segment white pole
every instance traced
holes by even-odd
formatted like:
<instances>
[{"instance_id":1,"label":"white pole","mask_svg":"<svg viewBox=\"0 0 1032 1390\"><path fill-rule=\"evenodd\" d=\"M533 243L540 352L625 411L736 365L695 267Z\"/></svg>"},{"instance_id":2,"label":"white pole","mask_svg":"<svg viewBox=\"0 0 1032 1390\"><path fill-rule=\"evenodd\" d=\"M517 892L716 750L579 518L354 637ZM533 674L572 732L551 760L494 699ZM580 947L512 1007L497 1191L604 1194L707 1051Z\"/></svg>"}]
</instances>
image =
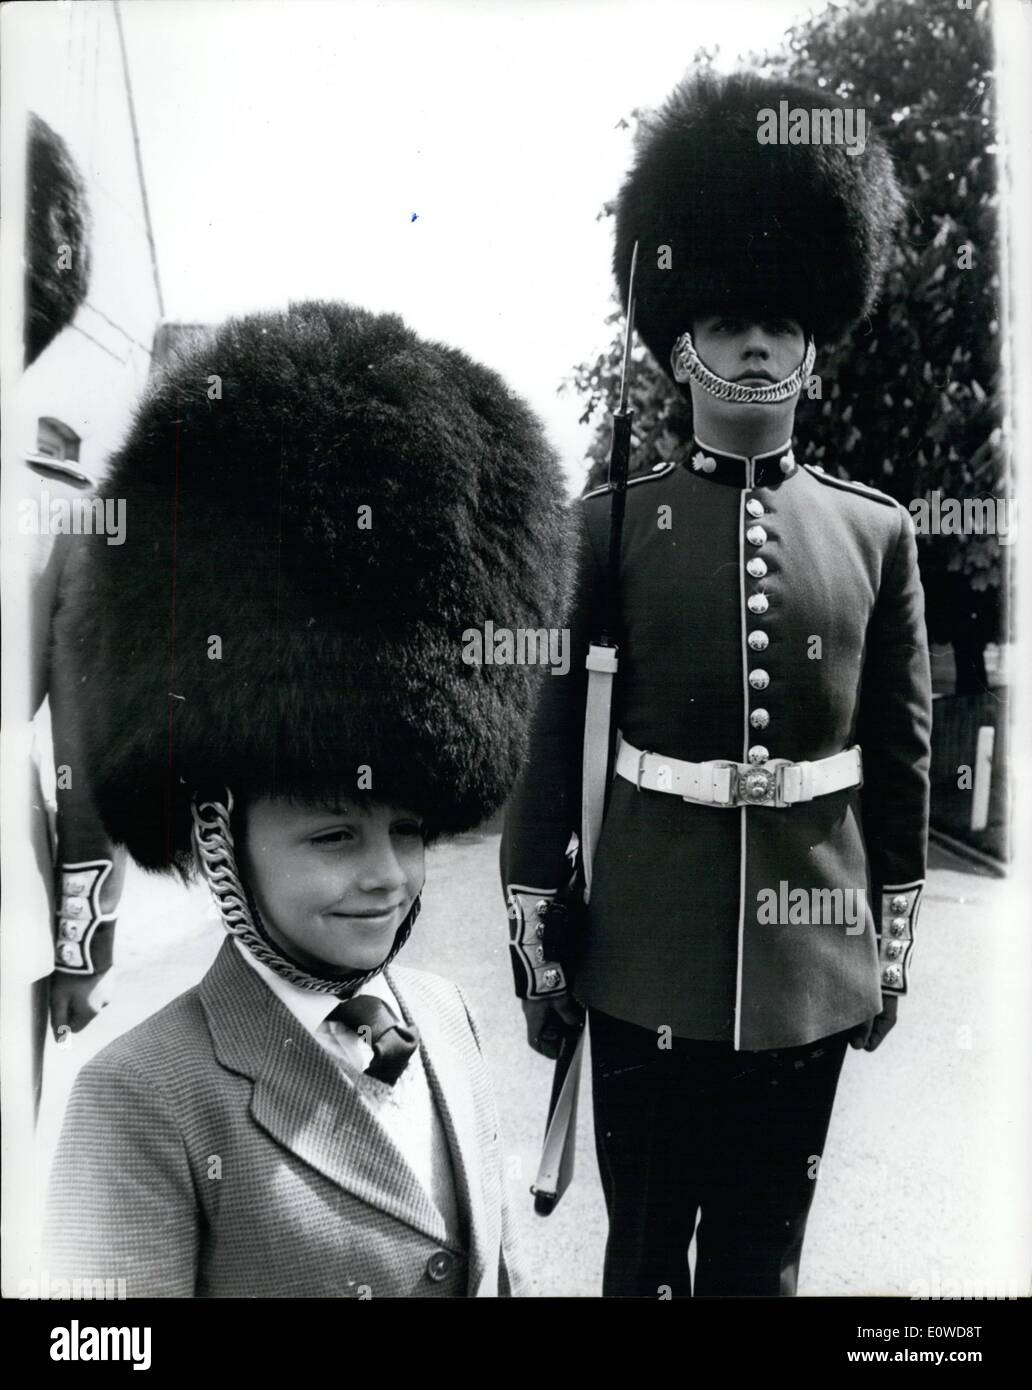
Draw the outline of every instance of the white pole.
<instances>
[{"instance_id":1,"label":"white pole","mask_svg":"<svg viewBox=\"0 0 1032 1390\"><path fill-rule=\"evenodd\" d=\"M972 831L981 831L987 827L995 731L994 726L981 726L978 731L976 747L973 792L970 826Z\"/></svg>"}]
</instances>

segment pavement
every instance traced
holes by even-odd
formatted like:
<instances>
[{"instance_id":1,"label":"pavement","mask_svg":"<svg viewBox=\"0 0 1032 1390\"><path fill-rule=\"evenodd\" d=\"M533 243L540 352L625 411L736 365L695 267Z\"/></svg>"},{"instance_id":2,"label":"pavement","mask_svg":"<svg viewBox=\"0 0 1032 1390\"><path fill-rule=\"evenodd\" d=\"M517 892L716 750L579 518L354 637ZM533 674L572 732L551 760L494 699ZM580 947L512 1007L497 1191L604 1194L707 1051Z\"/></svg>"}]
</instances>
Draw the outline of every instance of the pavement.
<instances>
[{"instance_id":1,"label":"pavement","mask_svg":"<svg viewBox=\"0 0 1032 1390\"><path fill-rule=\"evenodd\" d=\"M1029 932L1008 883L933 847L930 874L918 927L911 996L902 1001L898 1026L876 1053L848 1052L809 1227L799 1289L800 1295L1025 1296L1032 1290L1029 1263L1031 1221L1027 1174L1032 1122L1024 1064L1029 1054ZM576 1180L551 1217L536 1217L528 1190L535 1174L553 1065L530 1051L513 991L498 873L498 834L490 831L463 836L430 852L422 915L401 960L452 978L461 985L479 1022L501 1114L505 1172L520 1220L525 1257L538 1295L597 1296L607 1229L593 1146L589 1076L585 1074L578 1128ZM131 869L119 917L117 990L112 1005L80 1035L49 1049L40 1127L40 1175L46 1172L73 1077L90 1055L200 979L221 944L222 932L203 887L187 888Z\"/></svg>"}]
</instances>

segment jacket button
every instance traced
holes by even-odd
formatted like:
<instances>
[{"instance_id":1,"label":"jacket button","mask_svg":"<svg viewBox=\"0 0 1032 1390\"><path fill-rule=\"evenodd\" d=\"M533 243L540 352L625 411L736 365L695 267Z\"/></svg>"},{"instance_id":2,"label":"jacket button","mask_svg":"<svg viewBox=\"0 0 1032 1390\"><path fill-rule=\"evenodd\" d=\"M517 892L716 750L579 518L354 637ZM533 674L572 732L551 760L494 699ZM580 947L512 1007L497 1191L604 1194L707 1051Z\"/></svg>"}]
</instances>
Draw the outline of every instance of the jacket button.
<instances>
[{"instance_id":1,"label":"jacket button","mask_svg":"<svg viewBox=\"0 0 1032 1390\"><path fill-rule=\"evenodd\" d=\"M434 1282L440 1282L446 1279L453 1270L455 1263L455 1257L448 1251L440 1250L431 1255L427 1263L426 1270L429 1279Z\"/></svg>"},{"instance_id":2,"label":"jacket button","mask_svg":"<svg viewBox=\"0 0 1032 1390\"><path fill-rule=\"evenodd\" d=\"M890 908L893 913L899 913L904 912L908 909L909 903L908 898L903 895L894 895L890 901Z\"/></svg>"},{"instance_id":3,"label":"jacket button","mask_svg":"<svg viewBox=\"0 0 1032 1390\"><path fill-rule=\"evenodd\" d=\"M765 594L757 593L750 596L747 601L747 606L750 612L756 615L766 612L769 606L769 602Z\"/></svg>"},{"instance_id":4,"label":"jacket button","mask_svg":"<svg viewBox=\"0 0 1032 1390\"><path fill-rule=\"evenodd\" d=\"M753 650L760 651L765 650L769 644L769 637L767 633L759 630L750 631L747 637L748 646Z\"/></svg>"},{"instance_id":5,"label":"jacket button","mask_svg":"<svg viewBox=\"0 0 1032 1390\"><path fill-rule=\"evenodd\" d=\"M768 537L766 530L762 526L756 525L750 527L746 533L746 537L750 544L757 547L762 545L767 541Z\"/></svg>"},{"instance_id":6,"label":"jacket button","mask_svg":"<svg viewBox=\"0 0 1032 1390\"><path fill-rule=\"evenodd\" d=\"M890 931L893 936L901 936L906 932L908 924L907 919L900 917L891 918L890 925Z\"/></svg>"},{"instance_id":7,"label":"jacket button","mask_svg":"<svg viewBox=\"0 0 1032 1390\"><path fill-rule=\"evenodd\" d=\"M768 569L766 562L761 557L754 557L747 562L746 569L749 575L753 578L759 579L767 575Z\"/></svg>"},{"instance_id":8,"label":"jacket button","mask_svg":"<svg viewBox=\"0 0 1032 1390\"><path fill-rule=\"evenodd\" d=\"M750 764L761 764L769 761L769 751L764 745L754 745L749 748L747 757Z\"/></svg>"},{"instance_id":9,"label":"jacket button","mask_svg":"<svg viewBox=\"0 0 1032 1390\"><path fill-rule=\"evenodd\" d=\"M748 678L750 686L754 689L761 690L766 689L770 682L769 674L764 670L758 668L749 672Z\"/></svg>"},{"instance_id":10,"label":"jacket button","mask_svg":"<svg viewBox=\"0 0 1032 1390\"><path fill-rule=\"evenodd\" d=\"M766 513L763 504L759 499L751 498L746 503L746 510L751 517L757 518L761 517Z\"/></svg>"},{"instance_id":11,"label":"jacket button","mask_svg":"<svg viewBox=\"0 0 1032 1390\"><path fill-rule=\"evenodd\" d=\"M770 722L769 712L763 708L757 708L750 712L749 721L752 728L759 729L763 729L767 728Z\"/></svg>"}]
</instances>

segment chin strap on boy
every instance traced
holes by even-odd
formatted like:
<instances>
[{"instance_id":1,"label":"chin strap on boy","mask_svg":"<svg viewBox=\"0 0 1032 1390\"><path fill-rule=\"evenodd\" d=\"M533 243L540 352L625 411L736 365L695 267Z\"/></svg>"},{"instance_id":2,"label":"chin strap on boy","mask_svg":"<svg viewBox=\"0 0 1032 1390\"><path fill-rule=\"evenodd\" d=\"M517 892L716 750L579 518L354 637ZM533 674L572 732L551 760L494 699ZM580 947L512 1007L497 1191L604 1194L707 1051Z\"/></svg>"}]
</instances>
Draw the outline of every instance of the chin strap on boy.
<instances>
[{"instance_id":1,"label":"chin strap on boy","mask_svg":"<svg viewBox=\"0 0 1032 1390\"><path fill-rule=\"evenodd\" d=\"M258 960L289 982L314 992L333 994L344 1000L352 997L365 982L382 972L404 945L421 909L420 895L416 896L407 916L399 928L387 957L371 970L343 973L335 977L315 975L298 962L291 959L271 940L257 907L241 880L236 860L231 818L234 802L232 793L227 787L223 802L195 798L191 806L193 847L196 862L217 906L224 927Z\"/></svg>"},{"instance_id":2,"label":"chin strap on boy","mask_svg":"<svg viewBox=\"0 0 1032 1390\"><path fill-rule=\"evenodd\" d=\"M419 1042L419 1030L399 1020L386 1002L372 995L358 995L339 1004L328 1017L328 1021L339 1022L362 1036L373 1049L374 1056L364 1074L393 1086L406 1067Z\"/></svg>"}]
</instances>

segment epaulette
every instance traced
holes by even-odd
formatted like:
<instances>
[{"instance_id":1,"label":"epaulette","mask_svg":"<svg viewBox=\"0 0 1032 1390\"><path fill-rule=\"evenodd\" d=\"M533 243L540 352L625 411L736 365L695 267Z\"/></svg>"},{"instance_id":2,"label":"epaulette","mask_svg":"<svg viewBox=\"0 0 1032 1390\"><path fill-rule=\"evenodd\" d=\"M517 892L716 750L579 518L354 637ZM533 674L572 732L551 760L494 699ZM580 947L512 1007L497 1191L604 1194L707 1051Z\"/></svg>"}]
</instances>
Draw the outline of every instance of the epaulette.
<instances>
[{"instance_id":1,"label":"epaulette","mask_svg":"<svg viewBox=\"0 0 1032 1390\"><path fill-rule=\"evenodd\" d=\"M894 507L899 505L897 501L889 495L860 482L833 477L827 473L818 465L804 464L804 469L819 481L827 485L860 495L889 506Z\"/></svg>"},{"instance_id":2,"label":"epaulette","mask_svg":"<svg viewBox=\"0 0 1032 1390\"><path fill-rule=\"evenodd\" d=\"M94 480L87 475L63 460L54 459L41 455L34 454L26 456L25 462L34 472L44 477L49 476L57 478L75 487L92 489L95 485Z\"/></svg>"},{"instance_id":3,"label":"epaulette","mask_svg":"<svg viewBox=\"0 0 1032 1390\"><path fill-rule=\"evenodd\" d=\"M628 478L627 483L628 487L638 484L659 479L668 475L677 465L671 461L655 465L649 473L642 474ZM581 501L596 497L605 495L610 492L610 487L607 483L582 495Z\"/></svg>"}]
</instances>

